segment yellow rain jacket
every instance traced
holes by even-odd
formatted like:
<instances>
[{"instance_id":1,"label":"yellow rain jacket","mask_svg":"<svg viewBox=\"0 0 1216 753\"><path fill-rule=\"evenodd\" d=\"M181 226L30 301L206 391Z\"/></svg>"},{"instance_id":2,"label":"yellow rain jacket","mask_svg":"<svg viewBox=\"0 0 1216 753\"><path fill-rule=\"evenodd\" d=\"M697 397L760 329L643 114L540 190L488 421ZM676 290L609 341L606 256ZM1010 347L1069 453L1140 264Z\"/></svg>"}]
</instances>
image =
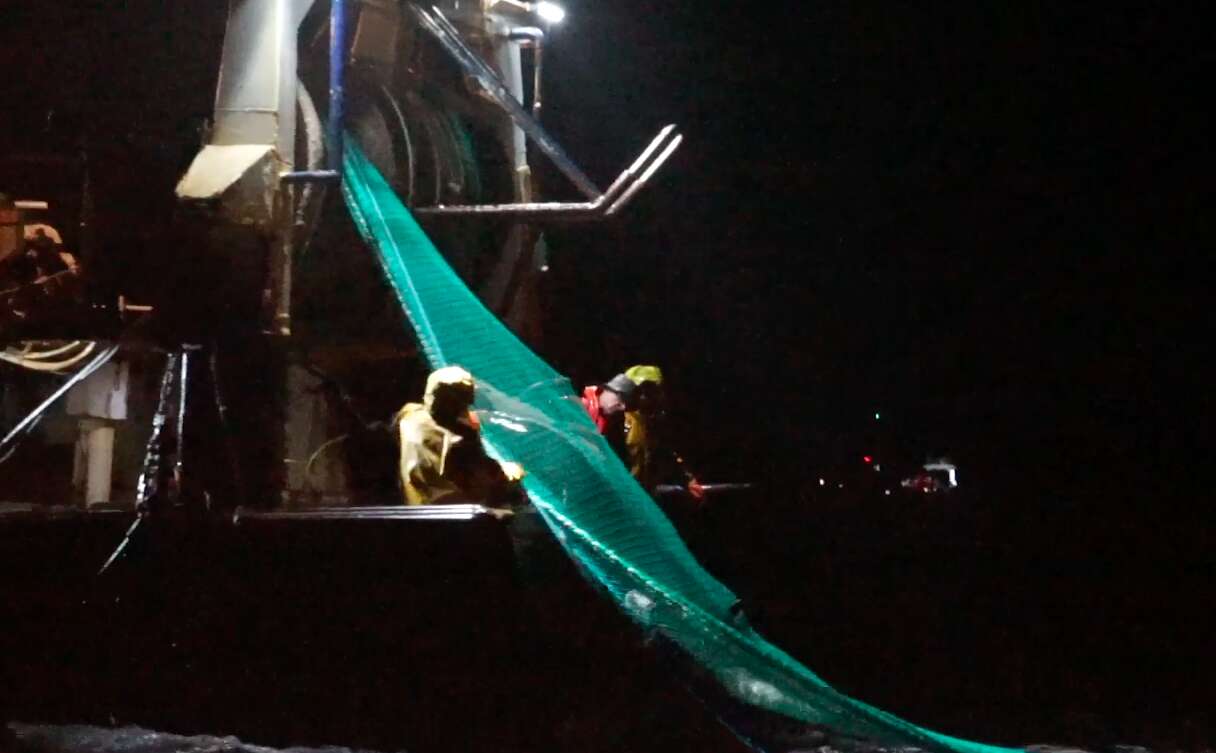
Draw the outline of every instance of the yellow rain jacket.
<instances>
[{"instance_id":1,"label":"yellow rain jacket","mask_svg":"<svg viewBox=\"0 0 1216 753\"><path fill-rule=\"evenodd\" d=\"M631 473L644 488L650 489L664 480L662 477L668 469L661 468L658 456L661 452L653 417L640 410L632 410L625 414L624 425L627 462ZM658 386L662 385L663 377L660 367L649 365L635 365L624 372L627 377L640 386L648 382Z\"/></svg>"},{"instance_id":2,"label":"yellow rain jacket","mask_svg":"<svg viewBox=\"0 0 1216 753\"><path fill-rule=\"evenodd\" d=\"M433 372L428 378L423 403L408 403L399 412L396 419L400 446L399 472L406 505L419 505L449 502L481 503L494 506L507 504L515 482L522 474L513 463L507 468L487 456L482 445L477 418L471 411L444 426L437 422L433 413L437 400L454 400L465 406L471 404L473 392L473 377L460 367L446 367Z\"/></svg>"}]
</instances>

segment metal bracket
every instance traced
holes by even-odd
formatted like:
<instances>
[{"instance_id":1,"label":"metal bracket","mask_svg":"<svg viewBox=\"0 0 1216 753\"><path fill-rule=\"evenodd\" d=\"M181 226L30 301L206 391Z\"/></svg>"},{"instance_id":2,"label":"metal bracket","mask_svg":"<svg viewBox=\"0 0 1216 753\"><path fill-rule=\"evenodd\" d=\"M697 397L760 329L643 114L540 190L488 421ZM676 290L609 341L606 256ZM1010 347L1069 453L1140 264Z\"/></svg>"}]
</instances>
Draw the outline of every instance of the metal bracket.
<instances>
[{"instance_id":1,"label":"metal bracket","mask_svg":"<svg viewBox=\"0 0 1216 753\"><path fill-rule=\"evenodd\" d=\"M413 213L421 217L464 216L485 216L542 219L567 222L596 221L613 217L632 201L650 179L682 143L683 136L674 132L675 125L667 125L652 141L636 160L622 172L606 191L590 202L550 202L483 205L457 205L414 208Z\"/></svg>"},{"instance_id":2,"label":"metal bracket","mask_svg":"<svg viewBox=\"0 0 1216 753\"><path fill-rule=\"evenodd\" d=\"M341 172L334 170L315 170L313 171L300 171L280 173L279 177L280 181L286 184L321 183L339 183L341 180Z\"/></svg>"},{"instance_id":3,"label":"metal bracket","mask_svg":"<svg viewBox=\"0 0 1216 753\"><path fill-rule=\"evenodd\" d=\"M285 184L308 183L340 183L343 166L343 134L345 126L345 82L347 59L346 39L348 20L346 0L331 0L330 16L329 81L329 113L325 136L327 160L327 170L299 171L280 173L280 180Z\"/></svg>"}]
</instances>

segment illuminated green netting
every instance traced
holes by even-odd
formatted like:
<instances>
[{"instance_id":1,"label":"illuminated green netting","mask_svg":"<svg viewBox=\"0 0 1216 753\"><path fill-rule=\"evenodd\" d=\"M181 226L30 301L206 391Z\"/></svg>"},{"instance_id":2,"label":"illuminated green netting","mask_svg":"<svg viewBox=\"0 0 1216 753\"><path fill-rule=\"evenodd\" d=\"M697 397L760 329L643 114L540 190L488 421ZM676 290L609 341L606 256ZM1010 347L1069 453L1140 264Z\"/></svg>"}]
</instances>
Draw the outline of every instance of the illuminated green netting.
<instances>
[{"instance_id":1,"label":"illuminated green netting","mask_svg":"<svg viewBox=\"0 0 1216 753\"><path fill-rule=\"evenodd\" d=\"M478 384L477 408L483 412L483 429L489 451L497 457L519 461L527 468L526 491L564 548L633 620L664 635L709 671L729 694L743 702L826 728L844 738L859 738L883 744L968 753L1001 753L1014 750L965 741L923 729L844 695L729 613L736 596L699 566L669 522L593 428L567 380L534 354L489 312L454 273L374 166L348 139L343 185L346 201L359 230L373 248L414 329L424 355L433 368L456 363L474 373Z\"/></svg>"}]
</instances>

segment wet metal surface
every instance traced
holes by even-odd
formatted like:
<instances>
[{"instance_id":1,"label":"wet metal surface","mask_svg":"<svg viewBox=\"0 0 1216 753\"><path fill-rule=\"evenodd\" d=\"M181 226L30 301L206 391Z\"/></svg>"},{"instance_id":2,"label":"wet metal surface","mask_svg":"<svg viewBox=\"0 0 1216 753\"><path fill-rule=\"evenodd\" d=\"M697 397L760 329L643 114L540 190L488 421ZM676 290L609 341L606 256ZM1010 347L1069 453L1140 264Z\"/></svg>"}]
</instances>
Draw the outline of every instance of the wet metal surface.
<instances>
[{"instance_id":1,"label":"wet metal surface","mask_svg":"<svg viewBox=\"0 0 1216 753\"><path fill-rule=\"evenodd\" d=\"M206 735L184 736L155 731L134 726L110 728L84 725L39 725L12 723L7 726L7 737L0 738L0 753L267 753L278 750L293 753L363 753L360 749L332 746L275 749L245 742L234 736L218 736Z\"/></svg>"}]
</instances>

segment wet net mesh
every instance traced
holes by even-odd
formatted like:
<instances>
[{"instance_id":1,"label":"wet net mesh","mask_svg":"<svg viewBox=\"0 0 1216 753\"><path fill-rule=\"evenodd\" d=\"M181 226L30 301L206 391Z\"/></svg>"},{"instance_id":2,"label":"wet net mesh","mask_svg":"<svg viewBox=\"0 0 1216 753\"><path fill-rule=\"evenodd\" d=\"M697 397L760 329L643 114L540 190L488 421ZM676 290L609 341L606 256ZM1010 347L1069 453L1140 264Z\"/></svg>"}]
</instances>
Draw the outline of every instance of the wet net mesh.
<instances>
[{"instance_id":1,"label":"wet net mesh","mask_svg":"<svg viewBox=\"0 0 1216 753\"><path fill-rule=\"evenodd\" d=\"M926 730L835 691L812 671L753 631L731 609L737 597L698 565L664 514L627 471L592 425L568 381L532 352L485 307L451 269L382 176L349 138L344 167L344 197L357 227L374 251L410 322L430 367L458 364L475 375L485 443L492 456L522 463L529 473L523 483L531 499L568 554L634 621L660 634L692 658L738 701L824 728L838 736L887 745L908 745L932 750L989 753L1014 750L965 741Z\"/></svg>"}]
</instances>

